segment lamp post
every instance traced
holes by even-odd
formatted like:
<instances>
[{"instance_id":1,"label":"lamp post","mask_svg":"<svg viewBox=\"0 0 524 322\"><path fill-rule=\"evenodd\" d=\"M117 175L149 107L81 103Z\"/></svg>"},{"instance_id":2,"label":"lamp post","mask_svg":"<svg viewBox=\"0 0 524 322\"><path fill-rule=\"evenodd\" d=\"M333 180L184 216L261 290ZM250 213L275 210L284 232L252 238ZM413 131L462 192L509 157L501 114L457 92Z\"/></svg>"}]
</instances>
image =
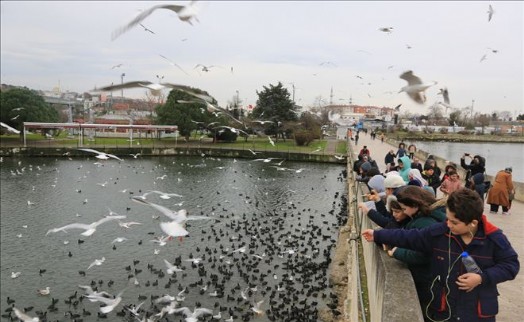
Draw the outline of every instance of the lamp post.
<instances>
[{"instance_id":1,"label":"lamp post","mask_svg":"<svg viewBox=\"0 0 524 322\"><path fill-rule=\"evenodd\" d=\"M123 86L123 82L125 74L125 73L122 73L121 76L121 83ZM123 88L122 87L121 92L122 102L124 99Z\"/></svg>"}]
</instances>

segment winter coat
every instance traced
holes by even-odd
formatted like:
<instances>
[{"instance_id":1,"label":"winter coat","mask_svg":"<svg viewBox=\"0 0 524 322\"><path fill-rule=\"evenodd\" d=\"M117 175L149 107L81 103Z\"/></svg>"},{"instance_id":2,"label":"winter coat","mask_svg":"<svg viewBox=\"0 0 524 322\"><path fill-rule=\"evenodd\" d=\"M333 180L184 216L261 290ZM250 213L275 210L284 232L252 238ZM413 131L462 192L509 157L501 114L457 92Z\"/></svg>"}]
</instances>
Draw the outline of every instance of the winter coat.
<instances>
[{"instance_id":1,"label":"winter coat","mask_svg":"<svg viewBox=\"0 0 524 322\"><path fill-rule=\"evenodd\" d=\"M405 148L399 148L396 153L396 157L397 155L399 159L400 158L406 155L407 152Z\"/></svg>"},{"instance_id":2,"label":"winter coat","mask_svg":"<svg viewBox=\"0 0 524 322\"><path fill-rule=\"evenodd\" d=\"M476 174L470 178L470 188L478 193L482 200L484 200L484 195L486 191L486 187L484 182L485 178L483 173L478 173Z\"/></svg>"},{"instance_id":3,"label":"winter coat","mask_svg":"<svg viewBox=\"0 0 524 322\"><path fill-rule=\"evenodd\" d=\"M434 319L444 319L450 314L453 321L458 320L471 322L480 321L495 321L495 317L498 312L498 295L497 284L515 278L519 270L520 266L517 254L502 231L489 222L484 215L479 223L479 228L471 242L466 246L461 237L451 233L445 222L437 224L418 230L414 229L408 230L399 229L389 230L378 230L374 232L374 241L411 249L431 254L432 291L434 298L430 304L430 315ZM466 273L465 267L460 259L460 254L466 250L473 258L481 269L482 283L469 292L459 290L456 282L458 277Z\"/></svg>"},{"instance_id":4,"label":"winter coat","mask_svg":"<svg viewBox=\"0 0 524 322\"><path fill-rule=\"evenodd\" d=\"M385 160L384 161L386 165L390 164L395 162L395 159L396 155L389 152L388 152L385 157Z\"/></svg>"},{"instance_id":5,"label":"winter coat","mask_svg":"<svg viewBox=\"0 0 524 322\"><path fill-rule=\"evenodd\" d=\"M509 200L509 191L514 190L514 186L512 180L512 174L501 169L496 175L494 180L493 185L489 190L487 200L487 204L493 204L502 206L507 207L510 205Z\"/></svg>"},{"instance_id":6,"label":"winter coat","mask_svg":"<svg viewBox=\"0 0 524 322\"><path fill-rule=\"evenodd\" d=\"M472 176L478 173L484 173L485 171L485 163L484 158L478 155L474 155L474 160L475 158L479 159L479 163L475 163L475 161L471 161L471 162L468 166L465 162L465 158L463 156L461 159L460 164L461 162L461 167L465 169L468 172L466 176L466 182Z\"/></svg>"},{"instance_id":7,"label":"winter coat","mask_svg":"<svg viewBox=\"0 0 524 322\"><path fill-rule=\"evenodd\" d=\"M404 166L403 166L402 170L399 171L399 174L407 184L409 181L409 172L411 168L411 161L409 157L405 155L397 160L402 162Z\"/></svg>"},{"instance_id":8,"label":"winter coat","mask_svg":"<svg viewBox=\"0 0 524 322\"><path fill-rule=\"evenodd\" d=\"M425 170L423 173L422 171L422 176L428 183L428 185L432 187L435 193L436 193L438 187L440 186L441 182L438 176L434 170L433 175L429 176Z\"/></svg>"}]
</instances>

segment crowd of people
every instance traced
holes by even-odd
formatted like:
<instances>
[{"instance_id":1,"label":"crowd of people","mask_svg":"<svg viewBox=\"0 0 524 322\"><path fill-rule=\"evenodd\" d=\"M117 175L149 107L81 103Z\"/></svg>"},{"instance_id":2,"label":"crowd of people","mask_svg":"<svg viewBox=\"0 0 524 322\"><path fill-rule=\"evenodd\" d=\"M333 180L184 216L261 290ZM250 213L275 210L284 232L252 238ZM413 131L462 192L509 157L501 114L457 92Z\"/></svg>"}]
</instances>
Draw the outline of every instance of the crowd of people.
<instances>
[{"instance_id":1,"label":"crowd of people","mask_svg":"<svg viewBox=\"0 0 524 322\"><path fill-rule=\"evenodd\" d=\"M376 230L367 229L362 234L367 241L374 241L392 257L405 263L411 272L425 321L494 321L498 312L497 295L497 284L515 278L519 270L518 256L502 231L493 225L484 214L484 198L490 206L490 214L496 214L500 206L504 215L509 214L512 196L515 192L512 180L510 167L499 171L491 183L485 180L485 159L479 155L463 154L459 164L467 173L466 178L460 178L458 165L452 162L448 163L443 171L437 166L435 158L430 155L424 163L415 156L416 148L413 144L407 147L402 141L396 151L390 149L384 159L384 171L380 170L368 147L364 145L352 167L357 174L356 180L367 184L370 192L367 196L368 202L359 203L362 213L383 229ZM467 251L480 267L480 272L468 272L460 259L462 251ZM469 156L470 162L465 161Z\"/></svg>"}]
</instances>

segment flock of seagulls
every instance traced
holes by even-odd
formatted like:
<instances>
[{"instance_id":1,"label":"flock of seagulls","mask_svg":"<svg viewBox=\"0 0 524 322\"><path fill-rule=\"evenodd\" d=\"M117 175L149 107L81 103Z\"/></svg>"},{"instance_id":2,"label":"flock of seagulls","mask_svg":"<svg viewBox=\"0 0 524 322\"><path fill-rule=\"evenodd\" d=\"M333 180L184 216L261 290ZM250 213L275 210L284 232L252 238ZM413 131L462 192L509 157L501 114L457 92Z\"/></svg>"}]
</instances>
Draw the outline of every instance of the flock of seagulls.
<instances>
[{"instance_id":1,"label":"flock of seagulls","mask_svg":"<svg viewBox=\"0 0 524 322\"><path fill-rule=\"evenodd\" d=\"M112 211L91 223L70 223L42 231L42 236L53 248L60 247L66 255L64 260L77 259L86 266L79 266L77 278L59 279L37 291L37 295L42 300L31 303L8 297L8 308L1 314L5 318L18 318L24 321L91 321L103 319L135 321L170 321L177 315L185 321L248 321L260 319L268 321L317 321L320 307L337 316L339 304L338 297L330 290L327 279L332 249L335 245L338 228L347 218L345 193L334 192L332 209L316 210L302 206L291 197L297 192L289 189L284 193L290 199L276 207L263 205L273 199L262 200L274 187L275 179L260 177L248 170L255 167L280 178L273 166L282 165L283 159L262 158L259 162L230 162L227 168L219 158L203 157L200 162L187 163L182 159L176 159L173 164L178 170L166 168L166 164L148 170L143 166L144 159L116 163L111 157L103 161L102 165L79 165L77 186L98 172L98 176L92 184L100 194L129 195L125 217ZM191 169L208 170L204 178L211 181L210 172L217 168L236 174L213 183L218 197L228 192L238 193L235 207L221 196L209 210L194 204L204 197L213 200L210 196L185 196L192 190L205 183L195 178L193 182L175 180L176 176ZM178 182L185 182L184 192L123 188L124 178L106 178L107 185L101 188L95 184L103 174L124 173L124 168L130 174L154 181L161 176L174 179L167 185L178 186ZM60 274L61 265L40 268L40 283L46 283L48 275ZM251 190L236 190L237 180L253 182L257 190L268 190L258 196ZM326 177L318 174L320 179L313 183L308 177L300 177L304 168L292 170L315 191ZM18 281L31 274L26 268L11 273L12 281ZM188 207L180 210L181 203L173 204L173 199L187 199ZM85 186L73 193L82 195L90 192ZM128 253L117 263L114 256L120 252ZM343 191L343 171L337 178ZM71 294L57 293L64 287L70 290ZM75 173L58 173L72 179ZM149 234L154 236L149 243L143 243ZM135 178L140 186L145 184L144 179ZM81 208L83 196L76 201ZM332 187L333 183L325 183L321 186ZM38 167L39 171L46 171L46 166ZM78 239L78 243L69 243L70 239ZM93 194L89 199L97 199Z\"/></svg>"}]
</instances>

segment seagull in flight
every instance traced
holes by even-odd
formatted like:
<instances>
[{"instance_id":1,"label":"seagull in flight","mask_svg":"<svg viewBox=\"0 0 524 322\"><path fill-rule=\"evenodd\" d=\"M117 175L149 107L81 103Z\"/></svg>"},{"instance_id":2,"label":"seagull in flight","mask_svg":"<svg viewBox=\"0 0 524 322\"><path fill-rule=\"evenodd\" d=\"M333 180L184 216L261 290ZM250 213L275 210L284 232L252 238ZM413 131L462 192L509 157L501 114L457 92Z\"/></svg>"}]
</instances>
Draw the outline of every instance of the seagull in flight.
<instances>
[{"instance_id":1,"label":"seagull in flight","mask_svg":"<svg viewBox=\"0 0 524 322\"><path fill-rule=\"evenodd\" d=\"M105 261L105 257L100 258L102 259L96 259L91 263L87 269L88 269L88 270L94 266L98 266L102 265Z\"/></svg>"},{"instance_id":2,"label":"seagull in flight","mask_svg":"<svg viewBox=\"0 0 524 322\"><path fill-rule=\"evenodd\" d=\"M197 16L199 9L197 5L197 1L192 1L187 5L184 6L180 5L157 5L150 8L142 12L134 19L126 25L115 30L112 34L111 39L114 40L127 31L135 26L141 22L150 15L157 9L167 9L175 12L178 16L181 21L186 22L192 25L192 19L198 21Z\"/></svg>"},{"instance_id":3,"label":"seagull in flight","mask_svg":"<svg viewBox=\"0 0 524 322\"><path fill-rule=\"evenodd\" d=\"M382 27L378 29L380 30L379 31L385 32L387 33L391 33L393 31L393 27Z\"/></svg>"},{"instance_id":4,"label":"seagull in flight","mask_svg":"<svg viewBox=\"0 0 524 322\"><path fill-rule=\"evenodd\" d=\"M124 65L121 63L120 64L114 65L111 69L119 68L120 67Z\"/></svg>"},{"instance_id":5,"label":"seagull in flight","mask_svg":"<svg viewBox=\"0 0 524 322\"><path fill-rule=\"evenodd\" d=\"M46 236L51 233L55 233L59 231L67 232L67 230L72 229L81 229L86 230L80 235L87 236L91 236L95 232L97 227L102 224L114 220L118 220L126 218L123 214L118 216L107 216L97 221L90 224L74 223L62 227L50 229L46 234Z\"/></svg>"},{"instance_id":6,"label":"seagull in flight","mask_svg":"<svg viewBox=\"0 0 524 322\"><path fill-rule=\"evenodd\" d=\"M109 158L113 158L119 160L119 161L123 161L122 159L112 154L110 154L99 151L92 149L87 148L83 148L81 149L77 149L81 151L89 152L97 154L95 157L102 160L108 160Z\"/></svg>"},{"instance_id":7,"label":"seagull in flight","mask_svg":"<svg viewBox=\"0 0 524 322\"><path fill-rule=\"evenodd\" d=\"M164 258L164 262L167 268L166 272L167 272L168 275L171 275L176 272L180 272L184 270L182 269L177 266L172 264L168 261L165 259Z\"/></svg>"},{"instance_id":8,"label":"seagull in flight","mask_svg":"<svg viewBox=\"0 0 524 322\"><path fill-rule=\"evenodd\" d=\"M422 104L426 102L425 90L431 86L437 84L437 81L432 84L424 84L420 78L414 75L411 70L407 71L400 75L400 78L406 80L408 83L408 85L401 88L399 92L406 92L410 98L412 98L416 103Z\"/></svg>"},{"instance_id":9,"label":"seagull in flight","mask_svg":"<svg viewBox=\"0 0 524 322\"><path fill-rule=\"evenodd\" d=\"M275 144L273 140L272 140L270 136L268 136L269 142L272 146L275 146Z\"/></svg>"},{"instance_id":10,"label":"seagull in flight","mask_svg":"<svg viewBox=\"0 0 524 322\"><path fill-rule=\"evenodd\" d=\"M179 69L187 75L189 76L189 74L177 64L172 61L166 57L160 54L158 55L167 61L173 66L178 68Z\"/></svg>"},{"instance_id":11,"label":"seagull in flight","mask_svg":"<svg viewBox=\"0 0 524 322\"><path fill-rule=\"evenodd\" d=\"M494 10L492 6L491 5L490 3L489 8L487 12L488 14L488 22L491 21L493 15L495 11Z\"/></svg>"},{"instance_id":12,"label":"seagull in flight","mask_svg":"<svg viewBox=\"0 0 524 322\"><path fill-rule=\"evenodd\" d=\"M186 318L185 317L185 322L197 322L199 317L202 315L212 315L213 311L209 309L205 308L195 308L193 312L187 307L182 307L177 309L176 310L175 308L174 313L179 313L183 314Z\"/></svg>"},{"instance_id":13,"label":"seagull in flight","mask_svg":"<svg viewBox=\"0 0 524 322\"><path fill-rule=\"evenodd\" d=\"M180 237L188 235L190 233L182 226L188 221L192 220L217 219L213 218L204 216L187 216L187 212L184 208L178 211L174 211L163 206L152 203L142 199L133 197L132 199L133 201L147 205L159 211L172 220L171 222L164 222L160 223L160 226L163 231L170 236L176 237Z\"/></svg>"},{"instance_id":14,"label":"seagull in flight","mask_svg":"<svg viewBox=\"0 0 524 322\"><path fill-rule=\"evenodd\" d=\"M27 315L15 307L13 307L13 312L14 312L16 317L21 321L26 322L38 322L40 321L38 317L31 317L28 315Z\"/></svg>"},{"instance_id":15,"label":"seagull in flight","mask_svg":"<svg viewBox=\"0 0 524 322\"><path fill-rule=\"evenodd\" d=\"M442 95L445 103L448 104L450 104L449 94L447 88L441 88L440 90L439 88L439 93L436 94L438 95Z\"/></svg>"}]
</instances>

